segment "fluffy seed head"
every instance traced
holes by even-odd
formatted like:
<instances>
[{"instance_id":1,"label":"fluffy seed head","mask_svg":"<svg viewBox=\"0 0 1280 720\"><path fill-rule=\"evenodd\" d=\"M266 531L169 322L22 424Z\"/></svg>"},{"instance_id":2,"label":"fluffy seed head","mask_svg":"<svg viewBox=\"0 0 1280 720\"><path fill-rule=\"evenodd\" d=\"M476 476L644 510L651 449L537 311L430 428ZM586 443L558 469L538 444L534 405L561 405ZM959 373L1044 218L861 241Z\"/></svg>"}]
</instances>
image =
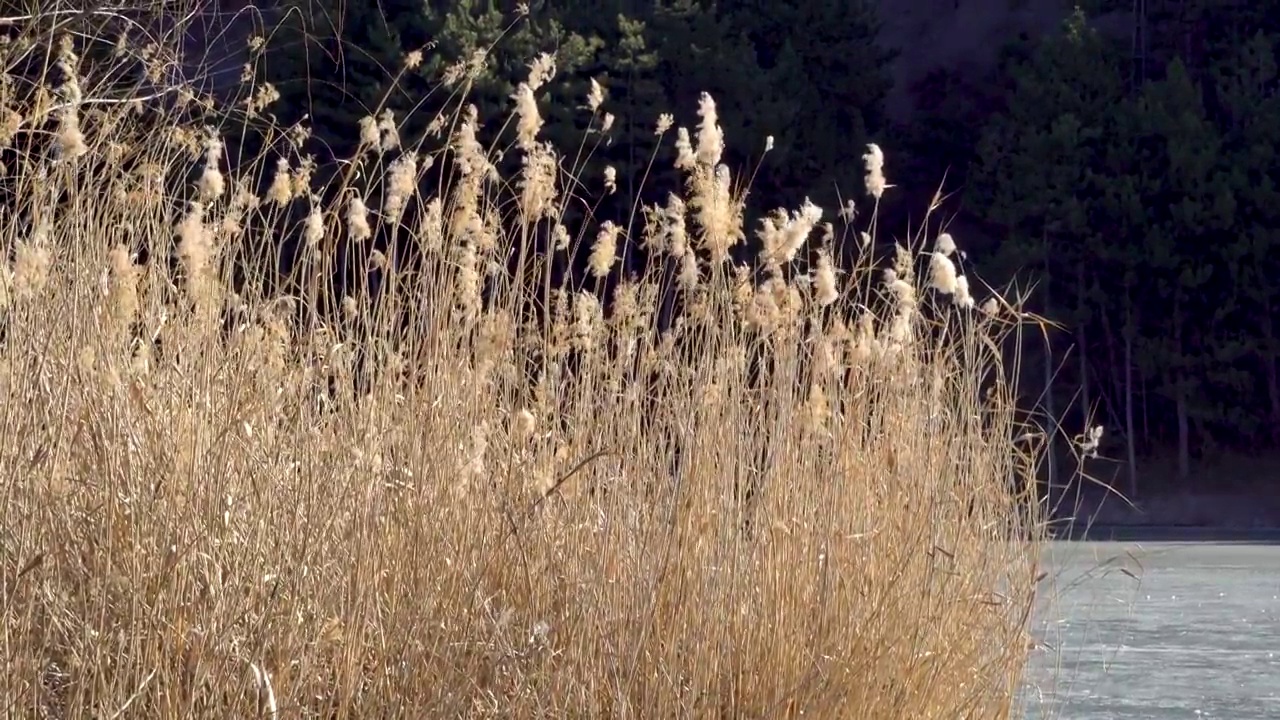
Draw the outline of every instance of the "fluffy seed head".
<instances>
[{"instance_id":1,"label":"fluffy seed head","mask_svg":"<svg viewBox=\"0 0 1280 720\"><path fill-rule=\"evenodd\" d=\"M408 199L414 193L417 169L417 156L413 153L409 152L402 155L392 162L388 170L387 194L384 203L385 212L391 219L398 219Z\"/></svg>"},{"instance_id":2,"label":"fluffy seed head","mask_svg":"<svg viewBox=\"0 0 1280 720\"><path fill-rule=\"evenodd\" d=\"M380 146L380 141L378 123L377 119L372 116L363 116L359 122L359 143L361 147L370 148Z\"/></svg>"},{"instance_id":3,"label":"fluffy seed head","mask_svg":"<svg viewBox=\"0 0 1280 720\"><path fill-rule=\"evenodd\" d=\"M528 83L532 90L536 91L552 79L556 72L556 65L554 55L547 53L541 53L530 65L530 73Z\"/></svg>"},{"instance_id":4,"label":"fluffy seed head","mask_svg":"<svg viewBox=\"0 0 1280 720\"><path fill-rule=\"evenodd\" d=\"M688 250L688 237L686 223L686 206L682 199L673 193L669 193L667 204L662 214L661 234L665 241L665 247L672 256L678 258L683 257Z\"/></svg>"},{"instance_id":5,"label":"fluffy seed head","mask_svg":"<svg viewBox=\"0 0 1280 720\"><path fill-rule=\"evenodd\" d=\"M877 200L881 198L888 186L883 172L884 168L884 153L878 145L872 143L867 145L867 153L863 156L866 170L865 183L868 194Z\"/></svg>"},{"instance_id":6,"label":"fluffy seed head","mask_svg":"<svg viewBox=\"0 0 1280 720\"><path fill-rule=\"evenodd\" d=\"M368 210L363 200L358 196L353 195L348 203L347 214L348 228L351 239L356 242L361 242L369 239L372 235L372 229L368 220Z\"/></svg>"},{"instance_id":7,"label":"fluffy seed head","mask_svg":"<svg viewBox=\"0 0 1280 720\"><path fill-rule=\"evenodd\" d=\"M930 285L944 294L950 295L955 293L957 289L957 272L955 266L949 258L941 252L933 252L930 257Z\"/></svg>"},{"instance_id":8,"label":"fluffy seed head","mask_svg":"<svg viewBox=\"0 0 1280 720\"><path fill-rule=\"evenodd\" d=\"M59 128L57 137L59 154L64 158L73 159L83 156L88 152L88 147L85 141L85 137L80 128L78 115L72 107L61 114L59 120Z\"/></svg>"},{"instance_id":9,"label":"fluffy seed head","mask_svg":"<svg viewBox=\"0 0 1280 720\"><path fill-rule=\"evenodd\" d=\"M313 204L309 213L304 223L303 236L307 247L314 250L319 244L324 236L324 220L319 204Z\"/></svg>"},{"instance_id":10,"label":"fluffy seed head","mask_svg":"<svg viewBox=\"0 0 1280 720\"><path fill-rule=\"evenodd\" d=\"M681 262L680 271L677 280L679 286L686 291L690 291L697 287L700 277L700 273L695 252L685 252L679 261Z\"/></svg>"},{"instance_id":11,"label":"fluffy seed head","mask_svg":"<svg viewBox=\"0 0 1280 720\"><path fill-rule=\"evenodd\" d=\"M761 221L762 226L757 234L762 242L762 258L766 264L776 265L791 262L808 239L822 215L822 209L806 198L800 210L790 213L780 209Z\"/></svg>"},{"instance_id":12,"label":"fluffy seed head","mask_svg":"<svg viewBox=\"0 0 1280 720\"><path fill-rule=\"evenodd\" d=\"M222 155L223 145L222 141L214 135L207 140L206 151L205 168L199 182L199 191L202 202L208 202L224 194L226 187L225 179L219 169L219 163Z\"/></svg>"},{"instance_id":13,"label":"fluffy seed head","mask_svg":"<svg viewBox=\"0 0 1280 720\"><path fill-rule=\"evenodd\" d=\"M590 88L587 99L587 106L593 113L597 111L603 103L605 98L605 90L595 78L590 78Z\"/></svg>"},{"instance_id":14,"label":"fluffy seed head","mask_svg":"<svg viewBox=\"0 0 1280 720\"><path fill-rule=\"evenodd\" d=\"M481 308L481 278L479 269L480 261L475 247L470 243L465 243L459 250L459 259L455 290L458 305L464 319L470 321L477 317Z\"/></svg>"},{"instance_id":15,"label":"fluffy seed head","mask_svg":"<svg viewBox=\"0 0 1280 720\"><path fill-rule=\"evenodd\" d=\"M127 247L122 243L112 249L109 255L111 281L108 300L110 316L119 324L126 325L132 322L138 311L138 301L137 286L140 273L133 261Z\"/></svg>"},{"instance_id":16,"label":"fluffy seed head","mask_svg":"<svg viewBox=\"0 0 1280 720\"><path fill-rule=\"evenodd\" d=\"M841 208L839 214L842 221L847 224L851 224L857 219L857 208L855 202L849 198Z\"/></svg>"},{"instance_id":17,"label":"fluffy seed head","mask_svg":"<svg viewBox=\"0 0 1280 720\"><path fill-rule=\"evenodd\" d=\"M438 196L432 198L427 202L419 229L415 238L426 251L433 253L439 252L444 247L444 226L443 203Z\"/></svg>"},{"instance_id":18,"label":"fluffy seed head","mask_svg":"<svg viewBox=\"0 0 1280 720\"><path fill-rule=\"evenodd\" d=\"M267 192L267 197L270 202L281 205L288 203L293 199L294 189L288 158L282 157L277 159L277 166L272 183Z\"/></svg>"},{"instance_id":19,"label":"fluffy seed head","mask_svg":"<svg viewBox=\"0 0 1280 720\"><path fill-rule=\"evenodd\" d=\"M935 242L935 251L945 256L950 257L956 252L956 245L952 236L948 233L944 232L938 236Z\"/></svg>"},{"instance_id":20,"label":"fluffy seed head","mask_svg":"<svg viewBox=\"0 0 1280 720\"><path fill-rule=\"evenodd\" d=\"M884 273L884 279L885 285L896 299L900 307L914 306L915 302L915 288L908 282L900 277L897 271L893 269L887 269Z\"/></svg>"},{"instance_id":21,"label":"fluffy seed head","mask_svg":"<svg viewBox=\"0 0 1280 720\"><path fill-rule=\"evenodd\" d=\"M677 156L675 166L677 169L690 170L696 165L697 160L687 128L681 127L677 129L677 138L676 142Z\"/></svg>"},{"instance_id":22,"label":"fluffy seed head","mask_svg":"<svg viewBox=\"0 0 1280 720\"><path fill-rule=\"evenodd\" d=\"M723 133L718 124L718 117L715 103L710 94L705 92L700 95L698 114L701 119L698 128L697 160L707 167L715 167L719 164L725 146Z\"/></svg>"},{"instance_id":23,"label":"fluffy seed head","mask_svg":"<svg viewBox=\"0 0 1280 720\"><path fill-rule=\"evenodd\" d=\"M517 143L522 150L529 151L536 142L538 133L542 126L542 120L533 89L528 83L520 83L511 97L515 104Z\"/></svg>"},{"instance_id":24,"label":"fluffy seed head","mask_svg":"<svg viewBox=\"0 0 1280 720\"><path fill-rule=\"evenodd\" d=\"M975 306L975 301L971 294L969 284L967 277L963 275L959 275L956 279L956 288L953 300L956 305L962 308L971 309Z\"/></svg>"},{"instance_id":25,"label":"fluffy seed head","mask_svg":"<svg viewBox=\"0 0 1280 720\"><path fill-rule=\"evenodd\" d=\"M592 274L597 277L603 277L609 273L616 259L616 247L621 228L610 221L605 221L602 225L595 240L590 257L589 266Z\"/></svg>"},{"instance_id":26,"label":"fluffy seed head","mask_svg":"<svg viewBox=\"0 0 1280 720\"><path fill-rule=\"evenodd\" d=\"M533 146L521 159L523 170L517 181L517 185L521 191L521 208L524 223L531 223L545 217L552 217L556 212L556 201L558 197L557 175L558 171L558 156L553 146L549 143L543 142Z\"/></svg>"},{"instance_id":27,"label":"fluffy seed head","mask_svg":"<svg viewBox=\"0 0 1280 720\"><path fill-rule=\"evenodd\" d=\"M574 295L574 324L573 329L575 346L584 351L591 351L596 347L603 324L603 312L599 301L594 294L587 292L580 292Z\"/></svg>"},{"instance_id":28,"label":"fluffy seed head","mask_svg":"<svg viewBox=\"0 0 1280 720\"><path fill-rule=\"evenodd\" d=\"M184 267L189 282L193 282L204 273L210 258L212 239L204 220L205 206L199 202L192 202L189 210L181 222L178 229L179 236L178 255Z\"/></svg>"},{"instance_id":29,"label":"fluffy seed head","mask_svg":"<svg viewBox=\"0 0 1280 720\"><path fill-rule=\"evenodd\" d=\"M398 127L395 121L394 114L391 109L386 109L380 115L377 124L378 140L380 149L384 152L390 152L400 146L400 140Z\"/></svg>"},{"instance_id":30,"label":"fluffy seed head","mask_svg":"<svg viewBox=\"0 0 1280 720\"><path fill-rule=\"evenodd\" d=\"M835 270L829 252L823 249L819 255L814 281L816 292L816 300L820 306L827 306L838 300L839 294L836 284Z\"/></svg>"}]
</instances>

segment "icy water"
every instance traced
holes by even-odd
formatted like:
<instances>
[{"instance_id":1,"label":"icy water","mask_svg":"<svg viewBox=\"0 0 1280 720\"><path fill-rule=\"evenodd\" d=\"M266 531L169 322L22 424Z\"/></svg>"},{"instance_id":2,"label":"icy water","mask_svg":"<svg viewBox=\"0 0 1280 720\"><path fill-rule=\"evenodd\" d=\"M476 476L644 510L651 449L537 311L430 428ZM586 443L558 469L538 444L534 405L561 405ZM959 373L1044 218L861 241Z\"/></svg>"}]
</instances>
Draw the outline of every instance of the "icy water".
<instances>
[{"instance_id":1,"label":"icy water","mask_svg":"<svg viewBox=\"0 0 1280 720\"><path fill-rule=\"evenodd\" d=\"M1064 720L1209 720L1272 720L1280 718L1280 544L1140 542L1054 542L1047 553L1053 568L1045 589L1057 595L1053 605L1041 615L1037 634L1053 648L1039 651L1028 678L1028 718L1060 718Z\"/></svg>"}]
</instances>

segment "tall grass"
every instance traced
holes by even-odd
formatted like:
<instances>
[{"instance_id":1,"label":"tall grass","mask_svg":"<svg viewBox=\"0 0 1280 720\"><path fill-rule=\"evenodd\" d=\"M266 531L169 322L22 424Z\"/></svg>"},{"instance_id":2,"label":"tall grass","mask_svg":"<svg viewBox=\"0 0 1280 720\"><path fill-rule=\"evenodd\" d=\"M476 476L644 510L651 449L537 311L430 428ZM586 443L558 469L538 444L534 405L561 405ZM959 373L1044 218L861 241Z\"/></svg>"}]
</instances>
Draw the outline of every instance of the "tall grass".
<instances>
[{"instance_id":1,"label":"tall grass","mask_svg":"<svg viewBox=\"0 0 1280 720\"><path fill-rule=\"evenodd\" d=\"M515 97L517 175L502 179L467 109L440 123L451 141L439 151L395 147L394 117L374 114L357 165L384 181L375 193L343 173L323 189L282 128L273 154L230 170L223 159L230 139L184 124L179 111L82 101L70 44L44 105L4 100L21 133L50 133L51 144L14 145L0 241L10 253L0 278L0 568L3 572L0 699L7 717L634 717L1013 718L1037 576L1038 504L1001 346L1020 314L998 297L974 299L947 235L898 245L891 271L875 264L873 223L833 227L813 204L744 228L745 197L729 179L713 99L703 96L694 132L658 121L677 151L686 192L642 213L635 239L617 224L570 229L565 209L611 191L611 177L573 177L557 150L541 142L535 88L555 70L543 57ZM286 281L264 274L263 250L295 240ZM625 240L648 252L642 272L620 280L616 249ZM885 190L883 153L867 152L871 209ZM749 241L760 251L751 273L734 265L729 251ZM862 262L840 270L838 244L866 240ZM589 256L586 278L573 278L562 261L571 253ZM360 263L355 281L330 285L340 263ZM588 108L597 134L606 122L597 97Z\"/></svg>"}]
</instances>

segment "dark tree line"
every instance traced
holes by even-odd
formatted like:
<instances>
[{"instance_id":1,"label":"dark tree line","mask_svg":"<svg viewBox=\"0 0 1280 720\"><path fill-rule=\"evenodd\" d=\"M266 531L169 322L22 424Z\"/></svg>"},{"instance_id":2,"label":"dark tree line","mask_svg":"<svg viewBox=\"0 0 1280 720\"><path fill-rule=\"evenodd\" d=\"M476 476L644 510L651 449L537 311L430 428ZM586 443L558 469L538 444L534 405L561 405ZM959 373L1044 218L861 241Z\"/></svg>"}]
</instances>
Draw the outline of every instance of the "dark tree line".
<instances>
[{"instance_id":1,"label":"dark tree line","mask_svg":"<svg viewBox=\"0 0 1280 720\"><path fill-rule=\"evenodd\" d=\"M1188 478L1196 461L1275 449L1280 441L1280 345L1275 324L1280 295L1276 280L1280 265L1280 100L1277 70L1277 3L1188 2L1150 2L1147 42L1136 55L1131 43L1109 41L1090 28L1083 10L1070 19L1061 35L1012 55L1004 68L1009 92L981 133L969 167L968 208L996 227L1000 243L992 266L1035 280L1042 311L1066 324L1044 361L1045 376L1054 378L1044 405L1068 412L1068 425L1079 429L1091 421L1111 427L1130 490L1142 490L1138 474L1144 457L1171 452L1178 478Z\"/></svg>"}]
</instances>

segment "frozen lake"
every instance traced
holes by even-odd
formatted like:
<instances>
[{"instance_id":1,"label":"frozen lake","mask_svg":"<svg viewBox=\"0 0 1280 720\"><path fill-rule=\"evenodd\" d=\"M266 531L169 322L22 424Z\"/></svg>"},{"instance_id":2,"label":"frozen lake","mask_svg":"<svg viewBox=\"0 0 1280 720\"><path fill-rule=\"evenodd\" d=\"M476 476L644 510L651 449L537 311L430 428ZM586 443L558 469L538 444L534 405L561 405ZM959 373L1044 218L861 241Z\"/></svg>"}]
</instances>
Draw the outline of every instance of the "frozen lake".
<instances>
[{"instance_id":1,"label":"frozen lake","mask_svg":"<svg viewBox=\"0 0 1280 720\"><path fill-rule=\"evenodd\" d=\"M1048 552L1051 570L1044 589L1057 595L1037 626L1037 635L1054 648L1040 651L1028 678L1028 718L1060 718L1064 720L1169 720L1186 719L1258 720L1280 718L1280 545L1231 543L1054 542Z\"/></svg>"}]
</instances>

